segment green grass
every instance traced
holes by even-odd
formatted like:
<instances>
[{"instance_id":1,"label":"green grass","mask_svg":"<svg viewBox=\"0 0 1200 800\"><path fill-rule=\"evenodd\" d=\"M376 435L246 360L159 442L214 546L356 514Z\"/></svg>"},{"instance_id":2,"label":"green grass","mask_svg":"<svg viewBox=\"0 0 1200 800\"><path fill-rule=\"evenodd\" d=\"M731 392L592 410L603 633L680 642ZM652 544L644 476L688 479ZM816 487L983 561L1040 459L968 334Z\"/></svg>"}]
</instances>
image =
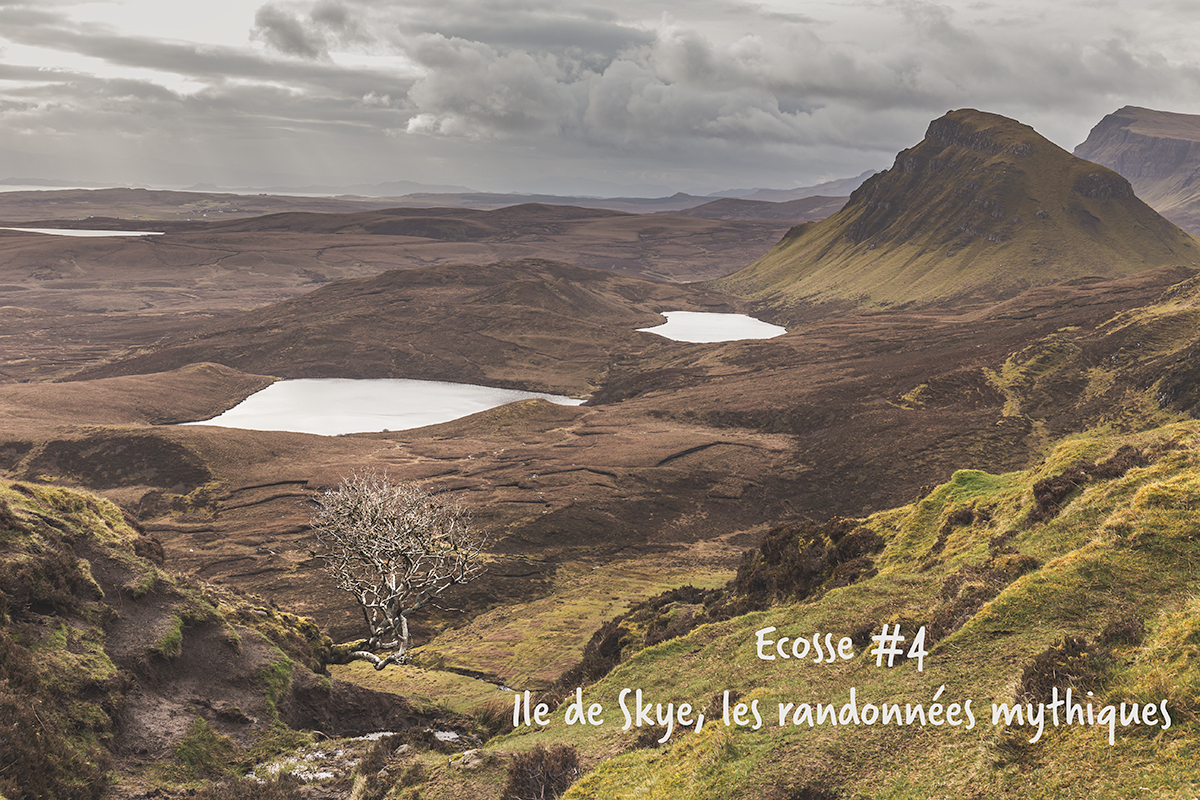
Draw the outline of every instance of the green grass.
<instances>
[{"instance_id":1,"label":"green grass","mask_svg":"<svg viewBox=\"0 0 1200 800\"><path fill-rule=\"evenodd\" d=\"M546 728L522 728L488 744L498 754L554 743L574 744L591 768L566 798L778 798L820 785L847 798L1061 797L1192 797L1199 787L1194 766L1200 742L1200 603L1200 539L1194 519L1200 496L1200 423L1181 423L1134 436L1120 437L1098 433L1069 438L1048 451L1043 462L1029 470L1001 475L964 470L919 502L872 516L862 522L889 542L877 559L880 574L812 601L776 607L698 628L688 635L645 649L583 692L585 704L602 703L604 726L566 725L558 708ZM1032 729L991 725L991 703L1014 703L1023 672L1036 656L1068 634L1094 641L1109 622L1130 616L1147 621L1142 642L1115 645L1094 704L1167 701L1173 726L1118 728L1112 747L1104 727L1051 727L1037 744L1028 744ZM950 576L1017 557L1007 547L1033 557L1038 567L1008 584L929 651L921 673L912 660L891 668L877 666L868 641L850 661L758 660L755 631L774 625L774 637L833 633L835 641L863 624L901 623L906 635L951 601L941 594ZM976 727L878 725L778 726L778 703L848 703L851 686L859 703L928 704L944 684L943 702L972 702ZM1124 443L1154 454L1152 462L1111 480L1094 481L1071 497L1062 512L1045 523L1027 523L1034 483L1083 459L1102 460ZM654 748L638 746L638 727L624 732L618 697L622 689L641 689L649 703L684 703L712 712L700 733L677 730L666 745ZM738 693L738 702L759 701L765 724L760 730L724 726L720 698L725 689ZM987 509L991 517L956 527L938 556L928 550L956 508ZM422 797L450 797L444 793L433 783ZM1013 534L995 546L992 540L1005 531Z\"/></svg>"},{"instance_id":2,"label":"green grass","mask_svg":"<svg viewBox=\"0 0 1200 800\"><path fill-rule=\"evenodd\" d=\"M184 739L177 743L174 749L174 753L181 775L184 779L227 774L237 748L229 738L214 731L204 719L197 717L191 724Z\"/></svg>"},{"instance_id":3,"label":"green grass","mask_svg":"<svg viewBox=\"0 0 1200 800\"><path fill-rule=\"evenodd\" d=\"M474 712L493 704L501 704L510 708L512 694L491 683L456 673L439 669L427 669L414 665L393 665L382 671L377 671L366 661L357 661L344 665L331 665L329 669L333 678L358 684L367 688L399 694L413 701L430 706L437 705L453 712L466 714Z\"/></svg>"},{"instance_id":4,"label":"green grass","mask_svg":"<svg viewBox=\"0 0 1200 800\"><path fill-rule=\"evenodd\" d=\"M182 652L182 646L184 634L184 621L179 615L173 615L168 621L168 628L153 647L154 651L164 658L171 659L178 657Z\"/></svg>"},{"instance_id":5,"label":"green grass","mask_svg":"<svg viewBox=\"0 0 1200 800\"><path fill-rule=\"evenodd\" d=\"M629 606L676 586L690 583L704 589L723 585L734 572L726 563L697 558L684 561L674 556L649 556L640 560L615 562L597 568L584 564L565 564L558 570L551 595L515 606L501 607L475 618L464 628L446 631L418 650L415 664L432 669L458 669L495 676L508 685L523 688L542 688L580 660L584 645L603 622L625 612Z\"/></svg>"},{"instance_id":6,"label":"green grass","mask_svg":"<svg viewBox=\"0 0 1200 800\"><path fill-rule=\"evenodd\" d=\"M267 706L274 717L278 716L277 704L290 686L295 663L282 652L277 649L278 659L262 670L258 676L259 682L264 686Z\"/></svg>"},{"instance_id":7,"label":"green grass","mask_svg":"<svg viewBox=\"0 0 1200 800\"><path fill-rule=\"evenodd\" d=\"M954 299L995 299L1014 295L1026 287L1096 275L1115 277L1166 265L1200 263L1200 242L1164 220L1137 198L1101 199L1076 190L1094 174L1104 175L1109 182L1124 182L1114 172L1074 157L1020 123L996 115L961 109L940 120L995 141L1002 151L992 154L969 146L927 139L899 155L895 167L870 179L841 211L822 221L798 226L758 262L712 284L717 289L784 307L799 300L844 301L867 307L923 305Z\"/></svg>"}]
</instances>

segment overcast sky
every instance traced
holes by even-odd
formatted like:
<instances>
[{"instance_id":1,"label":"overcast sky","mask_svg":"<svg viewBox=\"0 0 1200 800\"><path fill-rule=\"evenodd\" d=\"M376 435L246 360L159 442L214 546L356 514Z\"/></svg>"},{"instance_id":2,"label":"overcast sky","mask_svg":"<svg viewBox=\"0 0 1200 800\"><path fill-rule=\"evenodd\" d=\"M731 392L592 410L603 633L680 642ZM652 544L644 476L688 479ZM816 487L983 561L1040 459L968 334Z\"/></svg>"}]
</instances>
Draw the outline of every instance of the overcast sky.
<instances>
[{"instance_id":1,"label":"overcast sky","mask_svg":"<svg viewBox=\"0 0 1200 800\"><path fill-rule=\"evenodd\" d=\"M489 190L603 194L684 190L696 193L743 187L789 188L887 167L898 150L918 142L930 120L953 108L974 107L1016 117L1069 150L1106 114L1126 104L1200 114L1200 5L1192 0L1068 0L812 2L517 0L96 0L0 0L0 176L173 186L210 182L227 186L408 180Z\"/></svg>"}]
</instances>

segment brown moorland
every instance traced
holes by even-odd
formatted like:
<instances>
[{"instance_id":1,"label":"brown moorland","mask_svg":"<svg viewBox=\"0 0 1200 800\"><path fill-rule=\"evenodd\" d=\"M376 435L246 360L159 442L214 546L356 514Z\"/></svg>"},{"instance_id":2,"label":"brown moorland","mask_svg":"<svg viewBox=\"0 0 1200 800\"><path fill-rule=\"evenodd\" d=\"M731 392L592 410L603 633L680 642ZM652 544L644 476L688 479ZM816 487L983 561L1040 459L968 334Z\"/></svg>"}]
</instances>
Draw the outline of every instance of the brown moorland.
<instances>
[{"instance_id":1,"label":"brown moorland","mask_svg":"<svg viewBox=\"0 0 1200 800\"><path fill-rule=\"evenodd\" d=\"M514 668L509 647L525 619L493 632L462 624L486 610L498 615L540 598L568 611L551 621L558 639L551 664L570 663L596 626L617 606L653 594L654 576L618 586L620 576L658 568L660 577L725 572L776 523L865 513L904 503L963 467L1001 471L1029 464L1053 437L1091 425L1135 431L1195 412L1195 285L1190 263L1104 278L1080 273L1080 261L1051 265L1046 280L1002 301L878 311L797 303L786 311L790 332L776 339L704 345L677 343L634 332L668 303L699 309L746 309L748 301L703 287L667 284L540 259L465 266L436 265L332 282L317 291L235 314L228 304L205 312L220 315L154 344L129 341L95 353L93 368L82 372L46 339L43 350L24 354L26 374L71 376L73 381L10 383L0 387L0 469L20 481L88 487L122 504L161 544L169 568L262 594L285 609L310 613L338 639L359 633L356 609L328 583L310 549L308 498L352 470L375 469L460 496L492 537L490 573L448 599L459 610L424 620L417 635L425 642L447 625L462 626L456 637L434 640L429 660L477 675L534 686L551 676ZM424 363L427 376L593 393L587 405L572 408L529 400L426 429L331 437L168 424L219 412L276 378L342 373L371 378L406 373ZM569 581L599 569L603 603L579 604ZM280 229L280 242L303 235Z\"/></svg>"},{"instance_id":2,"label":"brown moorland","mask_svg":"<svg viewBox=\"0 0 1200 800\"><path fill-rule=\"evenodd\" d=\"M635 331L665 322L659 310L743 311L746 304L733 297L678 284L656 282L539 259L481 265L463 264L388 271L372 277L338 281L294 299L248 312L234 319L160 342L147 353L76 373L73 380L165 371L209 360L244 371L281 377L410 378L464 382L582 395L593 391L614 361L635 360L668 346L667 340Z\"/></svg>"},{"instance_id":3,"label":"brown moorland","mask_svg":"<svg viewBox=\"0 0 1200 800\"><path fill-rule=\"evenodd\" d=\"M131 348L153 344L166 335L226 320L234 313L296 297L337 279L373 276L384 271L440 264L485 263L530 257L549 258L630 275L673 281L719 277L745 264L767 251L793 220L714 220L535 205L486 212L467 209L416 209L327 214L289 212L252 219L214 222L153 222L117 218L23 222L25 226L167 231L161 236L125 238L72 238L0 229L0 380L50 380L128 354Z\"/></svg>"},{"instance_id":4,"label":"brown moorland","mask_svg":"<svg viewBox=\"0 0 1200 800\"><path fill-rule=\"evenodd\" d=\"M537 596L564 564L623 562L662 556L727 567L762 534L764 521L806 516L856 515L901 502L960 468L1010 469L1025 463L1052 432L1071 429L1071 415L1051 400L1016 414L1006 388L988 376L1012 354L1062 329L1088 330L1120 311L1147 303L1190 271L1162 270L1115 281L1085 281L1032 292L1004 306L975 315L862 314L816 320L776 339L709 345L675 343L612 326L615 302L576 306L565 316L546 312L562 299L553 293L530 293L520 268L616 287L631 279L544 262L473 271L488 291L513 296L512 286L522 287L527 305L495 304L487 323L503 331L507 313L525 337L531 320L560 327L541 331L544 341L571 347L566 326L585 326L600 352L559 375L585 375L598 388L588 405L569 409L534 400L426 429L335 437L154 424L212 415L270 380L223 366L180 365L177 370L50 384L12 385L1 391L4 465L15 476L90 486L136 511L179 568L264 594L284 606L313 615L338 635L353 634L356 614L323 580L309 552L307 497L354 469L374 468L460 494L494 537L491 574L455 600L473 613L489 605ZM323 340L300 300L248 314L254 325L225 331L223 345L161 351L164 358L217 361L230 352L270 374L288 370L296 378L326 362L303 355ZM453 269L395 272L322 290L331 296L353 287L346 304L363 312L341 335L367 337L374 313L386 314L414 276L447 276ZM443 358L442 379L478 375L466 359ZM171 368L151 354L111 369ZM291 354L254 332L270 331L292 343ZM631 326L640 313L635 302L625 301ZM314 331L306 340L291 339L289 331ZM666 284L662 291L694 291Z\"/></svg>"}]
</instances>

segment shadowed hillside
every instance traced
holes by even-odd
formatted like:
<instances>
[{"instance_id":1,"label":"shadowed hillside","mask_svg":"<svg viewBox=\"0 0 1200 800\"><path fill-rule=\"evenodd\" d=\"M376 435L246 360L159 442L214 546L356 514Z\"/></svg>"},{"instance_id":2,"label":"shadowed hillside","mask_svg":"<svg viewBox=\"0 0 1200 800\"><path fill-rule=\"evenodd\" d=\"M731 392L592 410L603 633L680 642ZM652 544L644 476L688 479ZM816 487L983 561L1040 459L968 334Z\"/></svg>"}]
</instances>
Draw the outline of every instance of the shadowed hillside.
<instances>
[{"instance_id":1,"label":"shadowed hillside","mask_svg":"<svg viewBox=\"0 0 1200 800\"><path fill-rule=\"evenodd\" d=\"M100 797L163 796L163 789L246 771L275 756L313 742L314 736L299 729L319 729L324 737L427 726L437 720L401 698L330 679L324 674L333 643L309 620L261 604L253 598L173 574L165 568L162 544L140 533L117 506L91 495L55 487L3 482L0 493L0 715L0 793L14 800L93 800Z\"/></svg>"},{"instance_id":2,"label":"shadowed hillside","mask_svg":"<svg viewBox=\"0 0 1200 800\"><path fill-rule=\"evenodd\" d=\"M666 342L634 330L663 323L659 310L734 311L738 299L682 285L658 283L544 260L530 259L489 265L440 266L387 272L374 277L336 282L304 296L246 313L233 321L176 341L147 354L78 374L77 379L167 371L192 363L211 361L251 373L292 377L400 377L487 383L498 386L584 393L618 354Z\"/></svg>"},{"instance_id":3,"label":"shadowed hillside","mask_svg":"<svg viewBox=\"0 0 1200 800\"><path fill-rule=\"evenodd\" d=\"M1200 427L1175 412L1196 413L1195 340L1196 284L1189 280L1089 331L1063 329L980 374L1011 416L1025 418L1047 431L1069 420L1092 430L1050 440L1027 469L1000 474L962 469L912 502L864 517L784 521L770 531L724 588L680 587L654 597L600 626L560 682L541 698L556 707L546 727L521 729L486 745L498 758L552 744L576 747L586 772L564 796L568 800L624 798L926 798L1191 797L1197 789L1194 754L1200 732L1200 681L1195 658L1197 636L1195 508ZM650 703L688 704L691 723L623 725L619 697L636 686ZM896 401L913 411L960 399L971 387L964 374L936 377ZM467 664L494 657L492 643L447 633L427 648ZM564 725L563 713L580 685L586 705L599 702L608 713L603 725ZM451 774L423 787L422 797L451 798L481 790L477 779ZM875 639L884 625L899 626L906 639L893 665L878 662ZM846 642L833 660L790 648L816 631ZM510 610L510 625L536 629L553 619L552 612L531 606ZM1068 718L1063 701L1069 689L1081 712ZM923 627L925 654L907 651ZM744 723L724 708L743 704Z\"/></svg>"},{"instance_id":4,"label":"shadowed hillside","mask_svg":"<svg viewBox=\"0 0 1200 800\"><path fill-rule=\"evenodd\" d=\"M822 221L794 227L772 251L749 267L711 284L714 288L784 307L806 300L878 307L942 305L1000 301L1030 287L1090 276L1117 277L1164 265L1200 263L1200 245L1135 197L1127 181L1112 171L1071 156L1026 126L1000 116L967 109L955 111L931 123L923 142L899 154L892 168L869 179L840 212Z\"/></svg>"},{"instance_id":5,"label":"shadowed hillside","mask_svg":"<svg viewBox=\"0 0 1200 800\"><path fill-rule=\"evenodd\" d=\"M1200 116L1159 111L1132 106L1126 106L1107 116L1091 130L1087 139L1074 150L1075 155L1114 169L1129 180L1138 196L1168 219L1194 234L1200 233Z\"/></svg>"}]
</instances>

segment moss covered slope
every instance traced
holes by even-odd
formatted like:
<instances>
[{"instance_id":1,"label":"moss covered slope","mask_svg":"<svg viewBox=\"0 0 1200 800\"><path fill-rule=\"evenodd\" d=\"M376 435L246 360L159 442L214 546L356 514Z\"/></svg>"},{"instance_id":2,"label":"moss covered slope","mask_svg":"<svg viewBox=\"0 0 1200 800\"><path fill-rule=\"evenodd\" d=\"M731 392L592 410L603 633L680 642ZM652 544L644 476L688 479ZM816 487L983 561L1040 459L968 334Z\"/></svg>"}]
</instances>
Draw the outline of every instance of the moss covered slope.
<instances>
[{"instance_id":1,"label":"moss covered slope","mask_svg":"<svg viewBox=\"0 0 1200 800\"><path fill-rule=\"evenodd\" d=\"M846 302L878 307L1002 299L1028 288L1088 276L1120 277L1163 265L1200 263L1200 247L1192 236L1176 228L1135 196L1128 182L1114 171L1072 156L1024 125L1002 116L966 109L951 112L931 123L923 141L898 155L892 168L869 179L840 212L822 221L797 226L760 261L711 285L724 291L782 306L801 300Z\"/></svg>"},{"instance_id":2,"label":"moss covered slope","mask_svg":"<svg viewBox=\"0 0 1200 800\"><path fill-rule=\"evenodd\" d=\"M1035 468L1001 476L966 470L913 504L858 521L886 542L873 557L876 574L836 588L821 587L803 602L779 605L719 622L643 650L583 692L585 703L600 702L607 711L603 726L564 726L561 708L542 731L515 733L492 745L501 751L554 742L574 743L595 767L565 795L570 798L735 798L1190 797L1200 788L1195 767L1200 748L1200 603L1200 527L1194 514L1200 499L1200 423L1185 422L1130 436L1080 435L1061 441ZM882 705L925 706L972 703L975 727L964 724L817 724L792 718L803 704L848 704L852 690L863 721ZM1035 725L992 720L992 703L1050 703L1054 688L1092 706L1097 719L1107 705L1118 709L1111 745L1107 724L1053 726L1048 715L1040 739ZM621 730L620 691L640 688L649 702L689 703L709 717L699 734L677 726L668 741L656 746L664 728ZM816 664L812 650L805 659L759 660L756 631L770 627L769 639L830 634L853 638L853 658ZM870 634L897 623L909 637L925 625L929 652L920 671L915 659L899 659L893 668L877 666ZM761 729L723 724L725 691L732 705L759 702ZM1121 704L1140 708L1138 723L1120 721ZM779 704L792 704L780 726Z\"/></svg>"},{"instance_id":3,"label":"moss covered slope","mask_svg":"<svg viewBox=\"0 0 1200 800\"><path fill-rule=\"evenodd\" d=\"M114 504L86 493L34 484L0 483L0 792L10 800L99 798L112 779L159 787L219 775L271 750L272 742L297 742L290 729L315 728L332 733L402 727L411 724L412 710L399 698L329 681L322 673L330 642L312 622L262 605L251 599L163 571L161 545L141 535Z\"/></svg>"}]
</instances>

